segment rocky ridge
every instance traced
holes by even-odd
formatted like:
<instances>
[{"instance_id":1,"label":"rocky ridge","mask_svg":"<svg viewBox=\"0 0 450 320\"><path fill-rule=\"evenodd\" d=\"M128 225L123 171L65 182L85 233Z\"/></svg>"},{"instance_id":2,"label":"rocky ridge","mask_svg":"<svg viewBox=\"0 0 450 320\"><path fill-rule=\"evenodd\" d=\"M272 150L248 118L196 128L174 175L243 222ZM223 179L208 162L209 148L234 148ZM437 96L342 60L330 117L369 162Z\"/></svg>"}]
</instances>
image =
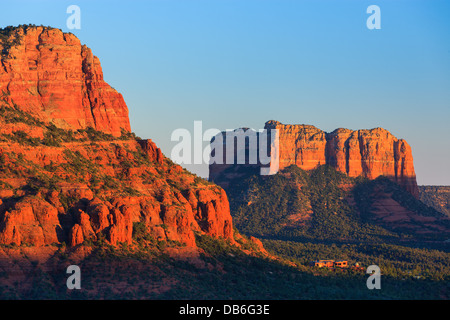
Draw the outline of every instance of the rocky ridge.
<instances>
[{"instance_id":1,"label":"rocky ridge","mask_svg":"<svg viewBox=\"0 0 450 320\"><path fill-rule=\"evenodd\" d=\"M330 134L311 125L287 125L272 120L265 123L265 130L277 129L279 133L279 170L295 165L304 170L311 170L323 165L329 165L351 177L361 176L372 180L380 176L386 176L403 187L417 198L419 194L416 179L411 148L405 140L396 138L388 131L382 128L377 128L369 130L361 130L337 129ZM209 181L214 181L220 185L225 185L228 179L236 175L232 168L241 165L217 164L211 164ZM262 166L257 163L256 167ZM246 163L248 167L248 157Z\"/></svg>"},{"instance_id":2,"label":"rocky ridge","mask_svg":"<svg viewBox=\"0 0 450 320\"><path fill-rule=\"evenodd\" d=\"M224 239L237 246L227 196L223 189L188 172L165 157L153 141L137 138L130 130L127 107L121 95L104 82L101 66L97 57L73 35L49 27L21 26L0 29L1 68L0 75L1 104L0 109L0 245L45 247L50 245L76 247L83 244L106 240L109 244L132 243L135 229L143 230L153 241L171 243L178 246L196 248L196 234Z\"/></svg>"}]
</instances>

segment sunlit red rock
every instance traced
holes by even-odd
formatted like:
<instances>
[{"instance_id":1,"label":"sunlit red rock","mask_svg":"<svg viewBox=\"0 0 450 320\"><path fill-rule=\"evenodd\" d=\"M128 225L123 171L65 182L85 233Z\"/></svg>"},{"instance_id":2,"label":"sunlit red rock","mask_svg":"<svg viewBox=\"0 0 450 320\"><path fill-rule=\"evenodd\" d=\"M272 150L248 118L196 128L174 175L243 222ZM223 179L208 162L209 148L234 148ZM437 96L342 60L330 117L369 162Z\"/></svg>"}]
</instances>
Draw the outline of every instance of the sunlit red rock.
<instances>
[{"instance_id":1,"label":"sunlit red rock","mask_svg":"<svg viewBox=\"0 0 450 320\"><path fill-rule=\"evenodd\" d=\"M4 93L4 100L10 105L15 105L27 112L34 114L44 121L50 121L59 127L73 130L91 127L117 136L121 135L122 130L129 132L130 126L128 115L128 109L121 94L106 83L103 79L103 72L98 58L72 34L64 33L58 29L39 27L15 28L10 38L15 39L20 39L19 44L8 49L6 54L1 58L2 66L0 70L0 93ZM0 51L8 46L0 43Z\"/></svg>"},{"instance_id":2,"label":"sunlit red rock","mask_svg":"<svg viewBox=\"0 0 450 320\"><path fill-rule=\"evenodd\" d=\"M388 177L402 186L417 198L418 190L411 148L405 140L396 138L388 131L382 128L377 128L369 130L361 130L337 129L330 134L310 125L286 125L274 120L266 122L265 129L277 129L279 133L279 171L291 165L295 165L305 170L310 170L326 164L352 177L362 176L369 179L374 179L380 176ZM210 164L210 180L225 186L227 178L227 170L234 164ZM234 171L228 175L237 175Z\"/></svg>"},{"instance_id":3,"label":"sunlit red rock","mask_svg":"<svg viewBox=\"0 0 450 320\"><path fill-rule=\"evenodd\" d=\"M172 241L192 248L196 247L196 232L235 243L228 199L222 188L199 179L167 159L153 141L134 138L133 134L121 135L130 131L127 107L121 95L103 81L103 75L98 58L72 34L66 34L57 29L38 27L20 27L12 30L11 37L20 37L17 44L7 48L7 53L1 56L0 90L7 113L14 115L14 109L39 119L44 125L26 120L24 114L12 120L0 113L0 221L0 243L42 247L49 244L66 244L75 248L87 241L104 240L113 245L132 243L134 224L141 223L152 238L158 241ZM48 123L74 131L73 139L55 144L44 144L43 140L49 133ZM87 133L76 130L88 127L96 129L97 139L92 142ZM102 137L103 132L114 136Z\"/></svg>"}]
</instances>

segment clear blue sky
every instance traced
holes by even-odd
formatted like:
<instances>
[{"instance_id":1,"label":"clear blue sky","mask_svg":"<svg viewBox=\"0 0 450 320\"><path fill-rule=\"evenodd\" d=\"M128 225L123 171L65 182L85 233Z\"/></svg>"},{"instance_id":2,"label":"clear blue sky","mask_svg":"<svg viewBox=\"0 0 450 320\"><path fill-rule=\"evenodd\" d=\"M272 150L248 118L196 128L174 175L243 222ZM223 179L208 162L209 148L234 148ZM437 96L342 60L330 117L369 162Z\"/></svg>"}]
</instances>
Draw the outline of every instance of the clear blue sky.
<instances>
[{"instance_id":1,"label":"clear blue sky","mask_svg":"<svg viewBox=\"0 0 450 320\"><path fill-rule=\"evenodd\" d=\"M353 129L384 127L398 137L406 139L412 147L419 184L450 185L450 1L428 0L371 0L324 1L252 0L57 1L1 1L0 27L30 23L48 25L72 32L100 58L106 82L122 93L129 108L132 128L140 137L153 139L168 157L175 143L170 141L171 132L179 127L193 130L193 120L202 120L204 128L231 129L244 126L259 129L270 119L288 123L312 124L326 131L341 127ZM68 30L66 7L76 3L81 9L81 30ZM381 30L368 30L366 8L373 3L381 8ZM204 176L204 168L189 168Z\"/></svg>"}]
</instances>

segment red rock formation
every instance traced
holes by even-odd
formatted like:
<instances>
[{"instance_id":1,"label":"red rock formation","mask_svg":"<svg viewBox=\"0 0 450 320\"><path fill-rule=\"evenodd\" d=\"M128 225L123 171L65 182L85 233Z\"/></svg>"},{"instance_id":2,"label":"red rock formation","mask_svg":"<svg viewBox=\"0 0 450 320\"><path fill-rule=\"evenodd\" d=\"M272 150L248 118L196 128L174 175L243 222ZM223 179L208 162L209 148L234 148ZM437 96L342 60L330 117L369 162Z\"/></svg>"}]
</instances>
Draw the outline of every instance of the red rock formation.
<instances>
[{"instance_id":1,"label":"red rock formation","mask_svg":"<svg viewBox=\"0 0 450 320\"><path fill-rule=\"evenodd\" d=\"M82 228L79 224L75 224L70 231L69 238L69 245L72 247L74 247L84 242L84 237Z\"/></svg>"},{"instance_id":2,"label":"red rock formation","mask_svg":"<svg viewBox=\"0 0 450 320\"><path fill-rule=\"evenodd\" d=\"M10 30L7 43L2 40L4 33L0 32L0 50L2 54L0 72L0 93L6 107L0 108L0 244L34 245L38 247L63 242L71 246L77 246L88 240L94 241L103 239L114 245L133 242L133 229L136 223L141 223L152 238L159 241L173 241L195 248L195 233L224 238L235 244L227 194L220 187L201 180L166 159L159 148L150 140L136 140L131 133L118 139L104 134L108 132L118 137L123 129L129 131L128 111L121 95L104 82L99 61L86 46L82 46L76 37L51 28L35 27L23 27ZM65 130L89 127L99 130L86 132ZM19 39L15 45L8 45L9 39ZM58 131L47 125L51 122L62 130Z\"/></svg>"},{"instance_id":3,"label":"red rock formation","mask_svg":"<svg viewBox=\"0 0 450 320\"><path fill-rule=\"evenodd\" d=\"M150 160L151 161L158 162L156 163L162 164L163 159L163 155L161 151L152 140L148 139L146 140L138 140L138 141L141 146L143 150L148 156Z\"/></svg>"},{"instance_id":4,"label":"red rock formation","mask_svg":"<svg viewBox=\"0 0 450 320\"><path fill-rule=\"evenodd\" d=\"M143 222L152 236L160 241L171 240L195 247L194 230L216 237L222 237L233 242L232 221L225 192L217 186L204 183L194 183L195 177L178 166L166 161L159 148L149 140L115 140L113 141L97 141L95 148L89 141L64 143L61 147L22 145L16 142L0 142L0 159L3 163L4 169L0 170L0 199L6 201L0 208L0 242L8 244L17 242L15 236L18 221L10 218L12 212L6 202L14 202L14 196L24 196L27 200L38 196L40 204L54 209L59 218L66 221L62 227L68 235L67 239L63 237L56 241L77 245L86 240L96 240L99 234L103 234L110 243L128 242L132 241L132 230L134 222ZM52 190L26 191L30 181L36 179L36 175L57 181ZM72 219L67 217L69 208L61 203L68 200L84 202ZM122 196L124 186L140 192L135 196ZM86 172L80 166L84 162L99 172ZM110 195L111 201L98 199L97 195ZM112 181L112 186L108 187L101 183L102 179ZM100 184L92 185L92 178L100 180ZM33 244L29 241L19 240L19 243ZM53 233L56 238L57 231L54 227ZM26 221L34 223L31 218Z\"/></svg>"},{"instance_id":5,"label":"red rock formation","mask_svg":"<svg viewBox=\"0 0 450 320\"><path fill-rule=\"evenodd\" d=\"M406 141L395 137L385 129L379 128L353 131L348 129L337 129L331 133L327 133L311 125L286 125L276 121L268 121L264 129L279 129L279 169L281 170L291 165L296 165L305 170L310 170L322 165L327 164L352 177L362 176L370 179L374 179L382 175L390 178L402 186L417 198L419 194L415 174L411 149ZM227 179L220 175L229 168L230 164L211 164L210 169L210 179L225 187Z\"/></svg>"},{"instance_id":6,"label":"red rock formation","mask_svg":"<svg viewBox=\"0 0 450 320\"><path fill-rule=\"evenodd\" d=\"M377 128L369 130L360 130L354 131L347 129L337 129L331 133L327 133L312 126L302 125L285 125L275 121L270 121L266 123L265 129L278 129L280 133L280 169L294 164L305 170L312 169L322 164L328 164L352 177L363 176L370 179L374 179L381 175L389 177L405 188L416 197L418 197L418 191L411 149L406 141L395 137L388 131L382 128Z\"/></svg>"},{"instance_id":7,"label":"red rock formation","mask_svg":"<svg viewBox=\"0 0 450 320\"><path fill-rule=\"evenodd\" d=\"M280 134L279 136L280 162L279 168L282 169L291 165L294 164L305 170L309 170L315 168L320 165L326 164L326 148L327 142L326 137L326 133L316 127L308 125L283 125L280 123L270 121L266 123L265 129L278 129Z\"/></svg>"},{"instance_id":8,"label":"red rock formation","mask_svg":"<svg viewBox=\"0 0 450 320\"><path fill-rule=\"evenodd\" d=\"M82 129L90 126L98 130L119 136L122 130L131 131L128 116L128 109L121 95L104 81L99 59L92 54L91 50L84 45L72 34L64 33L58 29L39 27L14 28L9 35L8 41L13 42L16 38L17 44L10 47L5 41L0 42L0 51L4 51L1 57L0 80L0 94L3 94L3 100L11 105L15 104L21 109L35 115L43 121L50 121L59 127L67 129Z\"/></svg>"},{"instance_id":9,"label":"red rock formation","mask_svg":"<svg viewBox=\"0 0 450 320\"><path fill-rule=\"evenodd\" d=\"M39 199L27 198L22 201L15 203L12 208L3 214L0 224L0 243L5 244L9 244L14 243L18 245L25 244L40 246L51 244L59 242L58 237L58 231L62 230L59 222L57 209L46 202Z\"/></svg>"}]
</instances>

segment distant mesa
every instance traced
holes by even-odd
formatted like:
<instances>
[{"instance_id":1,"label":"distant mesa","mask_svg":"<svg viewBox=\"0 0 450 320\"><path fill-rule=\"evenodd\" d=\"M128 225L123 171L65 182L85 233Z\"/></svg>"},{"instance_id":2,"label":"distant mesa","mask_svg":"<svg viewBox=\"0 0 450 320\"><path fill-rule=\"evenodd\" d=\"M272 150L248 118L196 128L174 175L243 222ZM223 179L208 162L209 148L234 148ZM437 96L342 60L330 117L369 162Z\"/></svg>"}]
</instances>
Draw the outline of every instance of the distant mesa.
<instances>
[{"instance_id":1,"label":"distant mesa","mask_svg":"<svg viewBox=\"0 0 450 320\"><path fill-rule=\"evenodd\" d=\"M380 176L386 176L403 187L418 199L419 194L414 167L411 148L405 140L396 138L388 131L382 128L378 128L367 130L336 129L330 134L311 125L295 125L283 124L277 121L271 120L265 123L265 129L279 129L279 170L295 165L304 170L311 170L325 164L329 165L351 177L361 176L370 179L374 179ZM229 179L237 177L238 168L244 166L250 166L247 157L245 165L233 164L210 164L210 171L209 180L217 183L225 187ZM226 138L224 144L224 158L226 151ZM261 167L260 163L256 167Z\"/></svg>"}]
</instances>

